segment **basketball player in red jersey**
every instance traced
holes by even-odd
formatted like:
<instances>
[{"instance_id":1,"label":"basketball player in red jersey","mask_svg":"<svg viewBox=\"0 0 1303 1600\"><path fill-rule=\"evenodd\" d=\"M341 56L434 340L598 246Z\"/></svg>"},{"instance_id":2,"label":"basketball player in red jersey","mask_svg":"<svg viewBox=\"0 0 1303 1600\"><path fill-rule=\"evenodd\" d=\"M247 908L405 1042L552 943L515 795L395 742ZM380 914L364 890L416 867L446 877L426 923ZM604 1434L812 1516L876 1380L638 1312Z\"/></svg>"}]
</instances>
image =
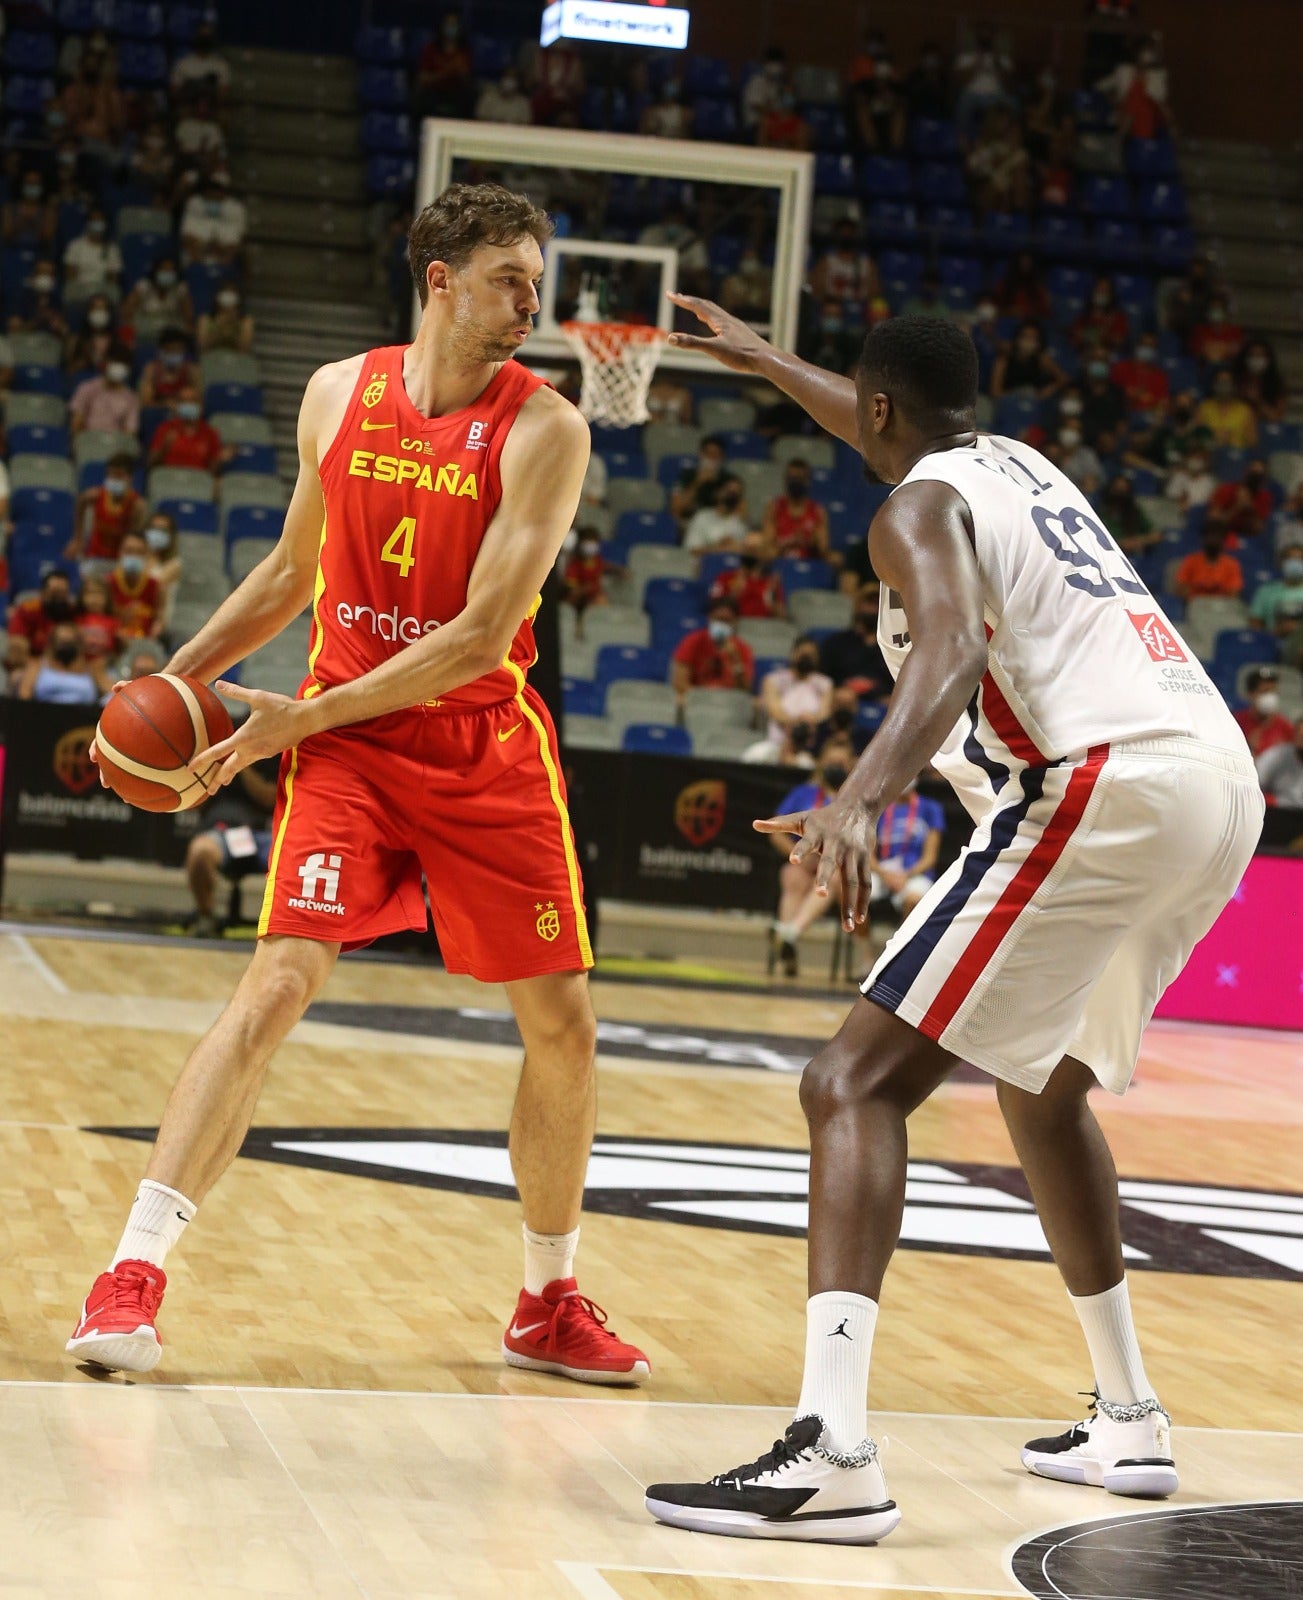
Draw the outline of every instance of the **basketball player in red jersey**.
<instances>
[{"instance_id":1,"label":"basketball player in red jersey","mask_svg":"<svg viewBox=\"0 0 1303 1600\"><path fill-rule=\"evenodd\" d=\"M298 428L300 471L279 544L167 668L211 682L313 606L307 676L297 699L220 685L253 707L241 730L203 758L222 757L225 782L250 762L284 750L269 872L254 956L223 1015L191 1055L170 1098L139 1194L109 1269L97 1279L67 1350L113 1370L149 1371L162 1355L154 1320L165 1286L164 1257L243 1142L273 1053L324 983L340 951L424 923L423 871L447 970L505 984L526 1051L508 1142L525 1218L525 1284L501 1347L507 1363L597 1383L639 1383L650 1370L643 1352L611 1335L602 1312L577 1291L572 1266L595 1113L595 1025L585 973L592 964L578 868L550 715L525 678L535 654L530 620L578 504L589 452L588 427L576 409L512 358L530 333L550 221L527 200L495 185L453 186L416 218L408 253L423 312L415 341L320 368L306 387Z\"/></svg>"}]
</instances>

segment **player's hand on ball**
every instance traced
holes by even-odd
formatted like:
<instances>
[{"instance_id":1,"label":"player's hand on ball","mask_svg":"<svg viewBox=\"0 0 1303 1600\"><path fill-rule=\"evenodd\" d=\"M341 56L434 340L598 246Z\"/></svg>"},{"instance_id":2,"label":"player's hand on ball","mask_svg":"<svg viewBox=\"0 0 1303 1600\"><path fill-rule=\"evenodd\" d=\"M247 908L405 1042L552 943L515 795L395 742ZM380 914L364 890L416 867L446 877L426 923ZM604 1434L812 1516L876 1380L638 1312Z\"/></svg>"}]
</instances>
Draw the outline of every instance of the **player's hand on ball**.
<instances>
[{"instance_id":1,"label":"player's hand on ball","mask_svg":"<svg viewBox=\"0 0 1303 1600\"><path fill-rule=\"evenodd\" d=\"M823 808L756 821L753 825L759 832L800 834L789 859L797 865L814 854L820 858L815 881L816 892L827 895L834 880L840 880L842 923L848 932L867 919L877 818L864 804L835 802Z\"/></svg>"},{"instance_id":2,"label":"player's hand on ball","mask_svg":"<svg viewBox=\"0 0 1303 1600\"><path fill-rule=\"evenodd\" d=\"M93 738L88 748L88 758L92 765L96 767L98 773L100 786L107 790L112 788L104 773L100 768L95 740ZM120 692L130 680L118 680L111 686L110 695L114 695Z\"/></svg>"},{"instance_id":3,"label":"player's hand on ball","mask_svg":"<svg viewBox=\"0 0 1303 1600\"><path fill-rule=\"evenodd\" d=\"M245 767L300 743L310 730L306 723L305 709L309 703L276 693L243 687L220 679L212 687L225 697L241 700L250 706L250 715L229 737L196 754L188 764L192 771L203 772L213 762L222 762L220 770L209 782L209 788L228 785Z\"/></svg>"},{"instance_id":4,"label":"player's hand on ball","mask_svg":"<svg viewBox=\"0 0 1303 1600\"><path fill-rule=\"evenodd\" d=\"M703 351L731 369L746 372L754 369L761 355L767 347L765 341L747 324L723 310L719 305L706 299L675 292L667 296L672 302L695 315L710 331L710 336L675 332L669 335L669 344L678 349Z\"/></svg>"}]
</instances>

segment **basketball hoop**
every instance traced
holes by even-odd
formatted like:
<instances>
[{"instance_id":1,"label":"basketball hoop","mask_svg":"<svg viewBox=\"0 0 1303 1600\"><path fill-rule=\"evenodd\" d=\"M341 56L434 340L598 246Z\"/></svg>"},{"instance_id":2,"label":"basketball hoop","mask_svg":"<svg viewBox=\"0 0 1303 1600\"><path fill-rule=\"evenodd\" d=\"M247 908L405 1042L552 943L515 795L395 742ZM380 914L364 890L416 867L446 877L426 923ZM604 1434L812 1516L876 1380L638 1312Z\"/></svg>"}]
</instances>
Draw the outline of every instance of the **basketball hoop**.
<instances>
[{"instance_id":1,"label":"basketball hoop","mask_svg":"<svg viewBox=\"0 0 1303 1600\"><path fill-rule=\"evenodd\" d=\"M562 323L561 331L579 359L582 381L580 410L588 420L618 429L648 421L647 395L666 335L660 328L624 323L577 320Z\"/></svg>"}]
</instances>

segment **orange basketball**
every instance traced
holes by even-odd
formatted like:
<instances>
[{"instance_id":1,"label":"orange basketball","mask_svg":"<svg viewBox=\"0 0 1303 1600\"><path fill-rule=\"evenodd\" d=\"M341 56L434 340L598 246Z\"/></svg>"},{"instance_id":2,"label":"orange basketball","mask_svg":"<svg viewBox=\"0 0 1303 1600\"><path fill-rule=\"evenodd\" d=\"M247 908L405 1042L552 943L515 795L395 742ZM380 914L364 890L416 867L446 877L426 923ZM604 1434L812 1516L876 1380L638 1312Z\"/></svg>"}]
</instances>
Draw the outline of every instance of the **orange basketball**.
<instances>
[{"instance_id":1,"label":"orange basketball","mask_svg":"<svg viewBox=\"0 0 1303 1600\"><path fill-rule=\"evenodd\" d=\"M132 681L108 700L94 735L99 768L111 788L131 805L149 811L178 811L192 808L215 790L210 785L221 763L214 763L202 774L191 772L186 765L196 753L231 735L234 725L224 705L207 686L190 677L161 673Z\"/></svg>"}]
</instances>

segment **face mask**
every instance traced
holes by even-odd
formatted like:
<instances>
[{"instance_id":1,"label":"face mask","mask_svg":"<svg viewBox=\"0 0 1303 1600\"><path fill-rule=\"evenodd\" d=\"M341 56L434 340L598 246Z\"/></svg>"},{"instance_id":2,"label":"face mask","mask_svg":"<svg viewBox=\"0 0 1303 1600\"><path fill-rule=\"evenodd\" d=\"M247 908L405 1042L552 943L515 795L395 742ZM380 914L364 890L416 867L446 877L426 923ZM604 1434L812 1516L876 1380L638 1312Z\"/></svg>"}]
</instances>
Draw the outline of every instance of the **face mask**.
<instances>
[{"instance_id":1,"label":"face mask","mask_svg":"<svg viewBox=\"0 0 1303 1600\"><path fill-rule=\"evenodd\" d=\"M129 554L121 557L120 563L121 571L126 578L134 580L144 575L146 563L144 556Z\"/></svg>"},{"instance_id":2,"label":"face mask","mask_svg":"<svg viewBox=\"0 0 1303 1600\"><path fill-rule=\"evenodd\" d=\"M150 527L146 532L146 540L149 548L152 552L160 554L167 550L171 542L171 535L167 529L156 527Z\"/></svg>"},{"instance_id":3,"label":"face mask","mask_svg":"<svg viewBox=\"0 0 1303 1600\"><path fill-rule=\"evenodd\" d=\"M732 636L733 626L730 622L720 619L715 619L708 622L708 633L713 642L720 644L724 643Z\"/></svg>"},{"instance_id":4,"label":"face mask","mask_svg":"<svg viewBox=\"0 0 1303 1600\"><path fill-rule=\"evenodd\" d=\"M88 324L92 329L103 330L109 326L111 319L110 314L106 309L96 308L88 312L87 319Z\"/></svg>"},{"instance_id":5,"label":"face mask","mask_svg":"<svg viewBox=\"0 0 1303 1600\"><path fill-rule=\"evenodd\" d=\"M817 669L817 658L812 658L808 656L800 656L793 663L793 669L798 677L807 677Z\"/></svg>"},{"instance_id":6,"label":"face mask","mask_svg":"<svg viewBox=\"0 0 1303 1600\"><path fill-rule=\"evenodd\" d=\"M893 68L890 62L886 61L880 61L876 63L874 75L876 79L883 81L891 79L893 75Z\"/></svg>"},{"instance_id":7,"label":"face mask","mask_svg":"<svg viewBox=\"0 0 1303 1600\"><path fill-rule=\"evenodd\" d=\"M841 319L839 315L825 315L822 319L822 330L826 333L835 333L840 331L841 327Z\"/></svg>"},{"instance_id":8,"label":"face mask","mask_svg":"<svg viewBox=\"0 0 1303 1600\"><path fill-rule=\"evenodd\" d=\"M55 646L52 652L55 660L62 666L67 667L73 664L80 653L80 647L76 641L64 641Z\"/></svg>"},{"instance_id":9,"label":"face mask","mask_svg":"<svg viewBox=\"0 0 1303 1600\"><path fill-rule=\"evenodd\" d=\"M1069 397L1062 401L1060 409L1064 416L1079 416L1082 411L1082 401L1075 397Z\"/></svg>"},{"instance_id":10,"label":"face mask","mask_svg":"<svg viewBox=\"0 0 1303 1600\"><path fill-rule=\"evenodd\" d=\"M581 559L590 560L594 558L598 555L599 547L597 543L590 541L584 541L579 544L578 549Z\"/></svg>"},{"instance_id":11,"label":"face mask","mask_svg":"<svg viewBox=\"0 0 1303 1600\"><path fill-rule=\"evenodd\" d=\"M742 569L749 572L754 572L760 567L760 558L753 554L743 554L740 558L739 563Z\"/></svg>"},{"instance_id":12,"label":"face mask","mask_svg":"<svg viewBox=\"0 0 1303 1600\"><path fill-rule=\"evenodd\" d=\"M1279 694L1275 691L1266 691L1255 698L1254 705L1259 714L1265 717L1272 716L1278 712L1280 701Z\"/></svg>"},{"instance_id":13,"label":"face mask","mask_svg":"<svg viewBox=\"0 0 1303 1600\"><path fill-rule=\"evenodd\" d=\"M853 725L855 712L848 708L838 708L833 711L830 721L833 726L840 729L848 729Z\"/></svg>"},{"instance_id":14,"label":"face mask","mask_svg":"<svg viewBox=\"0 0 1303 1600\"><path fill-rule=\"evenodd\" d=\"M503 93L510 95L514 95L518 89L518 80L513 77L503 79L500 86Z\"/></svg>"},{"instance_id":15,"label":"face mask","mask_svg":"<svg viewBox=\"0 0 1303 1600\"><path fill-rule=\"evenodd\" d=\"M1157 351L1154 347L1148 346L1142 346L1137 348L1135 353L1137 361L1148 364L1157 361Z\"/></svg>"},{"instance_id":16,"label":"face mask","mask_svg":"<svg viewBox=\"0 0 1303 1600\"><path fill-rule=\"evenodd\" d=\"M174 286L177 281L177 273L169 269L161 269L156 275L155 281L160 288L166 289Z\"/></svg>"},{"instance_id":17,"label":"face mask","mask_svg":"<svg viewBox=\"0 0 1303 1600\"><path fill-rule=\"evenodd\" d=\"M720 496L719 504L723 508L730 511L735 510L739 505L742 497L734 491Z\"/></svg>"},{"instance_id":18,"label":"face mask","mask_svg":"<svg viewBox=\"0 0 1303 1600\"><path fill-rule=\"evenodd\" d=\"M75 165L78 159L76 150L62 150L58 152L57 160L60 167L66 169L72 169Z\"/></svg>"},{"instance_id":19,"label":"face mask","mask_svg":"<svg viewBox=\"0 0 1303 1600\"><path fill-rule=\"evenodd\" d=\"M114 362L107 365L105 371L105 376L110 383L122 384L126 382L128 375L128 370L125 364Z\"/></svg>"},{"instance_id":20,"label":"face mask","mask_svg":"<svg viewBox=\"0 0 1303 1600\"><path fill-rule=\"evenodd\" d=\"M1038 348L1038 341L1033 338L1021 338L1016 341L1017 352L1025 356L1030 356L1035 354Z\"/></svg>"},{"instance_id":21,"label":"face mask","mask_svg":"<svg viewBox=\"0 0 1303 1600\"><path fill-rule=\"evenodd\" d=\"M766 64L764 71L765 77L772 82L777 82L781 81L784 73L784 68L782 64L778 62L771 62Z\"/></svg>"},{"instance_id":22,"label":"face mask","mask_svg":"<svg viewBox=\"0 0 1303 1600\"><path fill-rule=\"evenodd\" d=\"M857 628L866 632L873 632L876 628L877 617L875 612L866 610L855 613L854 623Z\"/></svg>"},{"instance_id":23,"label":"face mask","mask_svg":"<svg viewBox=\"0 0 1303 1600\"><path fill-rule=\"evenodd\" d=\"M177 415L181 420L189 422L198 420L200 413L200 405L195 402L182 402L177 405Z\"/></svg>"},{"instance_id":24,"label":"face mask","mask_svg":"<svg viewBox=\"0 0 1303 1600\"><path fill-rule=\"evenodd\" d=\"M96 239L103 237L106 230L105 222L101 219L93 219L88 222L86 231L89 236Z\"/></svg>"},{"instance_id":25,"label":"face mask","mask_svg":"<svg viewBox=\"0 0 1303 1600\"><path fill-rule=\"evenodd\" d=\"M25 184L22 189L22 194L24 199L36 201L41 198L41 188L39 184L33 185L29 184Z\"/></svg>"},{"instance_id":26,"label":"face mask","mask_svg":"<svg viewBox=\"0 0 1303 1600\"><path fill-rule=\"evenodd\" d=\"M997 314L997 310L995 306L990 304L983 304L978 306L976 316L978 321L984 323L989 323L995 321Z\"/></svg>"},{"instance_id":27,"label":"face mask","mask_svg":"<svg viewBox=\"0 0 1303 1600\"><path fill-rule=\"evenodd\" d=\"M1221 541L1205 541L1202 545L1202 552L1210 562L1214 562L1221 558L1223 548Z\"/></svg>"},{"instance_id":28,"label":"face mask","mask_svg":"<svg viewBox=\"0 0 1303 1600\"><path fill-rule=\"evenodd\" d=\"M443 24L442 32L444 39L450 41L454 41L458 38L459 32L459 26L455 19L450 19Z\"/></svg>"},{"instance_id":29,"label":"face mask","mask_svg":"<svg viewBox=\"0 0 1303 1600\"><path fill-rule=\"evenodd\" d=\"M206 201L206 210L207 214L213 217L221 216L223 206L222 197L209 197Z\"/></svg>"},{"instance_id":30,"label":"face mask","mask_svg":"<svg viewBox=\"0 0 1303 1600\"><path fill-rule=\"evenodd\" d=\"M1067 450L1074 450L1080 445L1082 436L1079 430L1071 429L1065 429L1060 432L1059 439L1060 444Z\"/></svg>"},{"instance_id":31,"label":"face mask","mask_svg":"<svg viewBox=\"0 0 1303 1600\"><path fill-rule=\"evenodd\" d=\"M1223 402L1228 401L1233 398L1234 390L1232 384L1218 384L1214 390L1214 395L1216 399Z\"/></svg>"},{"instance_id":32,"label":"face mask","mask_svg":"<svg viewBox=\"0 0 1303 1600\"><path fill-rule=\"evenodd\" d=\"M1211 324L1218 325L1225 323L1227 314L1224 308L1217 306L1209 308L1208 315L1208 319Z\"/></svg>"},{"instance_id":33,"label":"face mask","mask_svg":"<svg viewBox=\"0 0 1303 1600\"><path fill-rule=\"evenodd\" d=\"M31 287L37 294L48 294L54 290L54 278L48 275L42 274L32 278Z\"/></svg>"},{"instance_id":34,"label":"face mask","mask_svg":"<svg viewBox=\"0 0 1303 1600\"><path fill-rule=\"evenodd\" d=\"M681 88L677 83L671 82L667 82L663 88L663 96L666 101L672 103L677 102L681 97Z\"/></svg>"},{"instance_id":35,"label":"face mask","mask_svg":"<svg viewBox=\"0 0 1303 1600\"><path fill-rule=\"evenodd\" d=\"M46 115L47 126L53 129L59 129L66 125L66 116L61 110L53 108Z\"/></svg>"},{"instance_id":36,"label":"face mask","mask_svg":"<svg viewBox=\"0 0 1303 1600\"><path fill-rule=\"evenodd\" d=\"M1106 309L1110 304L1110 296L1105 292L1097 292L1092 297L1092 304L1095 309Z\"/></svg>"},{"instance_id":37,"label":"face mask","mask_svg":"<svg viewBox=\"0 0 1303 1600\"><path fill-rule=\"evenodd\" d=\"M160 361L166 367L174 370L180 368L185 358L183 351L170 350L160 353Z\"/></svg>"},{"instance_id":38,"label":"face mask","mask_svg":"<svg viewBox=\"0 0 1303 1600\"><path fill-rule=\"evenodd\" d=\"M786 489L789 497L795 499L803 499L808 492L808 484L802 477L791 477L786 480Z\"/></svg>"},{"instance_id":39,"label":"face mask","mask_svg":"<svg viewBox=\"0 0 1303 1600\"><path fill-rule=\"evenodd\" d=\"M61 594L57 594L44 600L44 609L48 618L54 621L65 620L71 616L73 610L70 598Z\"/></svg>"},{"instance_id":40,"label":"face mask","mask_svg":"<svg viewBox=\"0 0 1303 1600\"><path fill-rule=\"evenodd\" d=\"M127 480L118 476L104 478L104 486L108 494L112 497L120 497L125 493L127 486Z\"/></svg>"},{"instance_id":41,"label":"face mask","mask_svg":"<svg viewBox=\"0 0 1303 1600\"><path fill-rule=\"evenodd\" d=\"M1205 473L1207 466L1207 462L1202 458L1191 458L1187 463L1187 469L1188 474L1194 477L1200 477Z\"/></svg>"},{"instance_id":42,"label":"face mask","mask_svg":"<svg viewBox=\"0 0 1303 1600\"><path fill-rule=\"evenodd\" d=\"M1303 557L1290 557L1283 560L1281 569L1283 578L1288 582L1293 583L1303 582Z\"/></svg>"},{"instance_id":43,"label":"face mask","mask_svg":"<svg viewBox=\"0 0 1303 1600\"><path fill-rule=\"evenodd\" d=\"M845 766L837 764L831 764L824 767L823 778L825 788L832 790L837 790L844 784L848 776L848 772Z\"/></svg>"},{"instance_id":44,"label":"face mask","mask_svg":"<svg viewBox=\"0 0 1303 1600\"><path fill-rule=\"evenodd\" d=\"M1270 363L1267 357L1259 355L1249 357L1246 362L1247 370L1256 375L1261 375L1268 370Z\"/></svg>"},{"instance_id":45,"label":"face mask","mask_svg":"<svg viewBox=\"0 0 1303 1600\"><path fill-rule=\"evenodd\" d=\"M1107 378L1109 371L1108 363L1103 361L1093 361L1088 364L1087 370L1090 377L1097 380Z\"/></svg>"},{"instance_id":46,"label":"face mask","mask_svg":"<svg viewBox=\"0 0 1303 1600\"><path fill-rule=\"evenodd\" d=\"M238 295L232 291L224 291L217 296L217 303L219 307L228 310L238 306Z\"/></svg>"},{"instance_id":47,"label":"face mask","mask_svg":"<svg viewBox=\"0 0 1303 1600\"><path fill-rule=\"evenodd\" d=\"M715 459L701 455L698 460L699 471L705 476L714 476L718 474L721 463Z\"/></svg>"}]
</instances>

